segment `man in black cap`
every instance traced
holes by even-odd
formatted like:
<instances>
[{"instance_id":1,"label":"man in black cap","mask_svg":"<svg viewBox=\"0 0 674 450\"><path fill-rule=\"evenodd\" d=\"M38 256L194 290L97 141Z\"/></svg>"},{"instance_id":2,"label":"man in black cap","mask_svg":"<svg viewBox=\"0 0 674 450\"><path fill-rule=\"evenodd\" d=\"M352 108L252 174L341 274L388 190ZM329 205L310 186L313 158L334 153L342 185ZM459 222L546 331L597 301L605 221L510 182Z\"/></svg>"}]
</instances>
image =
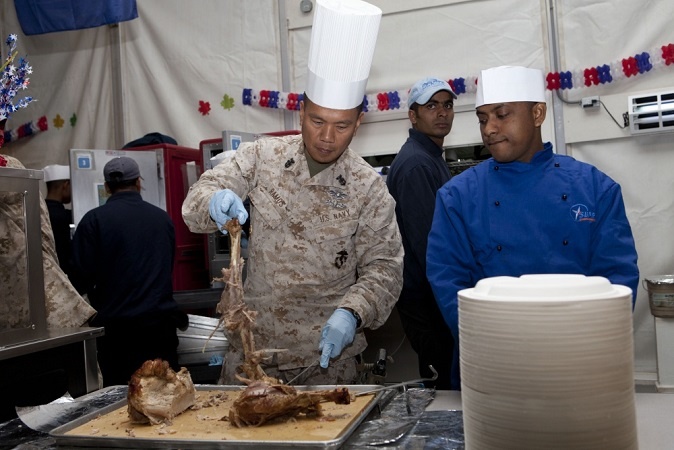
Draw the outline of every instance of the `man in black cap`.
<instances>
[{"instance_id":1,"label":"man in black cap","mask_svg":"<svg viewBox=\"0 0 674 450\"><path fill-rule=\"evenodd\" d=\"M110 196L105 204L87 212L78 225L73 240L73 260L77 276L77 286L80 292L87 293L91 304L99 311L90 324L105 327L105 335L97 340L98 357L104 386L127 384L132 374L148 359L161 358L169 362L174 369L178 370L177 352L178 340L175 328L187 326L187 316L178 312L177 304L173 298L172 275L175 250L175 234L173 222L165 211L143 200L141 196L141 175L137 163L129 157L116 157L104 166L105 189Z\"/></svg>"}]
</instances>

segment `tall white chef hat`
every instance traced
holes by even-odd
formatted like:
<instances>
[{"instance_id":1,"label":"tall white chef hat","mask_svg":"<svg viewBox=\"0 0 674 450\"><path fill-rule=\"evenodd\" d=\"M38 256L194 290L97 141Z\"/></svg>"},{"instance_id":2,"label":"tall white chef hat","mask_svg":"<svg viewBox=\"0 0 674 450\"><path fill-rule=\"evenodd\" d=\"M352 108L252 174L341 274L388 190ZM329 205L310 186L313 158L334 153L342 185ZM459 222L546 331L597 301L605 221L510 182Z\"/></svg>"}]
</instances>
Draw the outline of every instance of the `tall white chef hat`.
<instances>
[{"instance_id":1,"label":"tall white chef hat","mask_svg":"<svg viewBox=\"0 0 674 450\"><path fill-rule=\"evenodd\" d=\"M349 109L359 106L363 101L370 70L382 12L378 7L360 0L318 0L313 21L308 62L308 76L306 93L311 101L323 107L333 109Z\"/></svg>"},{"instance_id":2,"label":"tall white chef hat","mask_svg":"<svg viewBox=\"0 0 674 450\"><path fill-rule=\"evenodd\" d=\"M43 168L44 176L44 181L47 182L61 180L70 180L70 167L66 165L49 165Z\"/></svg>"},{"instance_id":3,"label":"tall white chef hat","mask_svg":"<svg viewBox=\"0 0 674 450\"><path fill-rule=\"evenodd\" d=\"M516 66L502 66L498 67L482 70L477 83L476 108L486 104L491 104L511 102L545 102L545 91L544 78L542 70Z\"/></svg>"}]
</instances>

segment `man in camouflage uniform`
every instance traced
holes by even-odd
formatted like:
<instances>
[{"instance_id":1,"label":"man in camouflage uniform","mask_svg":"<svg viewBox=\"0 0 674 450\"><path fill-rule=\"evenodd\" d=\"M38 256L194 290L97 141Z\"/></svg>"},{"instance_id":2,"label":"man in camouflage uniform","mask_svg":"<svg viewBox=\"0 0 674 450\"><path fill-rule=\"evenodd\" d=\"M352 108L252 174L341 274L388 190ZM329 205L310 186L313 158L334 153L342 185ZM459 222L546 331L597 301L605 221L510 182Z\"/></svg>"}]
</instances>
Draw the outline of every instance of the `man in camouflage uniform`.
<instances>
[{"instance_id":1,"label":"man in camouflage uniform","mask_svg":"<svg viewBox=\"0 0 674 450\"><path fill-rule=\"evenodd\" d=\"M305 98L300 110L301 135L265 138L241 145L234 156L205 172L191 188L184 202L182 212L185 222L192 232L215 232L219 227L209 213L210 200L226 189L236 194L238 202L247 197L250 201L251 227L244 299L250 309L258 312L254 334L257 349L270 348L289 350L275 354L271 362L263 367L267 374L289 381L305 368L316 364L322 329L337 308L345 308L361 320L352 343L332 359L328 368L313 366L298 380L297 384L346 384L355 382L357 377L355 357L367 346L362 327L377 328L385 323L401 291L403 249L394 211L395 205L382 178L348 146L360 123L363 114L360 107L347 110L331 110L317 105ZM230 344L225 361L225 384L238 383L233 373L241 360L241 343L237 336L228 336Z\"/></svg>"},{"instance_id":2,"label":"man in camouflage uniform","mask_svg":"<svg viewBox=\"0 0 674 450\"><path fill-rule=\"evenodd\" d=\"M26 265L26 254L23 194L14 192L0 192L0 284L3 288L3 301L0 301L0 329L15 328L23 328L30 325L28 303L28 283ZM83 327L95 313L94 309L78 294L66 275L59 266L48 211L44 199L40 195L40 210L47 327L53 328ZM16 159L6 155L0 155L0 166L22 169L26 168Z\"/></svg>"}]
</instances>

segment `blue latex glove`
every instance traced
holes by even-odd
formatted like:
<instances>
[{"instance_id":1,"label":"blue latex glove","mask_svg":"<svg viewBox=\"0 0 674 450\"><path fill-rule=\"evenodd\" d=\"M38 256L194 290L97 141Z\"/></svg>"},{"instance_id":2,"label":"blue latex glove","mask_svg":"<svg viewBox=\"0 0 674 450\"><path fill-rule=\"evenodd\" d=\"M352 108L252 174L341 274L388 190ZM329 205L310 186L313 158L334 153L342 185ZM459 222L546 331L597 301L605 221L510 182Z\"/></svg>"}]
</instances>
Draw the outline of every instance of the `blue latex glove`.
<instances>
[{"instance_id":1,"label":"blue latex glove","mask_svg":"<svg viewBox=\"0 0 674 450\"><path fill-rule=\"evenodd\" d=\"M356 319L352 313L342 308L337 308L324 326L322 332L319 348L322 352L320 360L320 365L323 369L328 367L330 358L338 357L346 346L353 342L355 335L357 324Z\"/></svg>"},{"instance_id":2,"label":"blue latex glove","mask_svg":"<svg viewBox=\"0 0 674 450\"><path fill-rule=\"evenodd\" d=\"M218 228L223 234L228 234L223 228L225 223L234 218L238 218L239 224L244 224L248 218L248 214L241 199L232 191L228 189L224 189L216 192L212 197L209 203L209 211L211 218L215 221Z\"/></svg>"}]
</instances>

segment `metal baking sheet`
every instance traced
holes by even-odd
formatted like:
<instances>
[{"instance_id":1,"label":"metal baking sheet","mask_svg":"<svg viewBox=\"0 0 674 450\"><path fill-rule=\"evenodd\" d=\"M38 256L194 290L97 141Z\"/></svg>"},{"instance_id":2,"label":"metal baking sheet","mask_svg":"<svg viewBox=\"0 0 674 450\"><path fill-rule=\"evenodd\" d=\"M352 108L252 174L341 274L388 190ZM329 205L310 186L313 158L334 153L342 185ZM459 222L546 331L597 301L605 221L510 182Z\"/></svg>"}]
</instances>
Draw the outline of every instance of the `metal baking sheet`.
<instances>
[{"instance_id":1,"label":"metal baking sheet","mask_svg":"<svg viewBox=\"0 0 674 450\"><path fill-rule=\"evenodd\" d=\"M190 449L249 449L253 448L276 449L296 448L305 449L325 449L340 448L379 402L383 391L376 393L367 405L353 418L348 426L334 439L318 441L282 440L244 440L172 439L159 437L155 438L131 437L114 437L98 435L67 435L66 433L99 417L125 406L127 402L125 398L107 406L92 411L83 416L54 429L49 433L54 439L58 446L82 447L91 448L109 447L118 448L156 448L167 449L171 448ZM196 390L201 391L211 391L215 390L232 391L241 391L243 386L203 385L197 385ZM343 386L327 385L317 385L315 386L294 386L298 391L321 390L335 389ZM382 386L376 385L347 385L348 390L353 393L371 390Z\"/></svg>"}]
</instances>

